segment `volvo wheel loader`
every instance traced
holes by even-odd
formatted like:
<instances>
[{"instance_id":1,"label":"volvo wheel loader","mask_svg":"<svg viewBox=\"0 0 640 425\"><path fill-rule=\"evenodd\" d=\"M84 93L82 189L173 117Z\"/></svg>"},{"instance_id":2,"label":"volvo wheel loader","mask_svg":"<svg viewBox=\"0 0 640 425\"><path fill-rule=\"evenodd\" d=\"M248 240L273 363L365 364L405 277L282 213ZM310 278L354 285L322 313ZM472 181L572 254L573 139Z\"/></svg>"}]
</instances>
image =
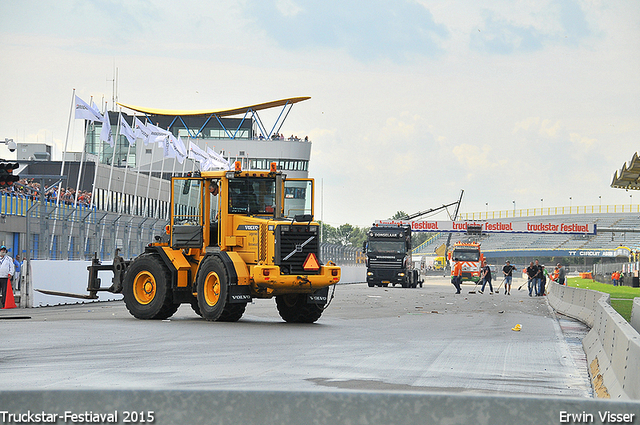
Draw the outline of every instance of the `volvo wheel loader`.
<instances>
[{"instance_id":1,"label":"volvo wheel loader","mask_svg":"<svg viewBox=\"0 0 640 425\"><path fill-rule=\"evenodd\" d=\"M319 223L313 221L313 179L287 179L272 162L270 171L242 171L237 162L234 171L208 171L186 176L172 178L170 222L164 235L146 247L144 253L129 262L117 257L112 266L102 265L96 259L90 267L89 290L94 297L97 291L104 290L123 294L126 307L133 316L140 319L165 319L173 315L181 304L189 303L197 314L210 321L237 321L243 315L246 305L255 298L274 298L280 315L287 322L312 323L319 319L328 301L329 286L339 283L341 269L331 262L323 264L319 255L320 243ZM99 270L114 270L113 285L109 288L100 288Z\"/></svg>"}]
</instances>

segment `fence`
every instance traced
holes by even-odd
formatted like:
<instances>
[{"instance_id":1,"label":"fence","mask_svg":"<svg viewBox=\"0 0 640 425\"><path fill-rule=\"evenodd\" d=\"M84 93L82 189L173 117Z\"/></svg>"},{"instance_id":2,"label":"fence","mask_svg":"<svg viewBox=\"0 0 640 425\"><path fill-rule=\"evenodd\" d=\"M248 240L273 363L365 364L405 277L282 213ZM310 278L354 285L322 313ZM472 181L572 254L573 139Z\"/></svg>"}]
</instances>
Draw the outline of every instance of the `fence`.
<instances>
[{"instance_id":1,"label":"fence","mask_svg":"<svg viewBox=\"0 0 640 425\"><path fill-rule=\"evenodd\" d=\"M96 253L101 260L112 260L116 249L120 249L120 255L126 258L132 258L143 252L145 245L153 241L155 235L162 234L168 221L164 218L147 216L147 217L100 210L93 206L66 204L48 200L44 201L3 193L0 197L0 211L5 216L13 216L15 221L24 216L24 225L19 224L14 231L22 229L24 233L24 251L28 253L29 258L43 260L89 260Z\"/></svg>"},{"instance_id":2,"label":"fence","mask_svg":"<svg viewBox=\"0 0 640 425\"><path fill-rule=\"evenodd\" d=\"M365 257L361 248L358 248L350 246L337 245L325 243L322 243L320 249L320 254L322 262L332 261L337 265L365 265Z\"/></svg>"}]
</instances>

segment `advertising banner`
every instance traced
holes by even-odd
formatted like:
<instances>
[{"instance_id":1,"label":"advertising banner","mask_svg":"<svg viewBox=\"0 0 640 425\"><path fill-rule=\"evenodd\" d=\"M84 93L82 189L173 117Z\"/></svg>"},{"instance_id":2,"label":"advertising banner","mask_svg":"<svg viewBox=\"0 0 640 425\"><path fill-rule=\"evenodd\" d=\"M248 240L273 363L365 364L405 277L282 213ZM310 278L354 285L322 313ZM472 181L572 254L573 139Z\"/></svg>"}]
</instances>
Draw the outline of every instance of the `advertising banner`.
<instances>
[{"instance_id":1,"label":"advertising banner","mask_svg":"<svg viewBox=\"0 0 640 425\"><path fill-rule=\"evenodd\" d=\"M424 221L402 220L377 220L374 224L381 225L411 225L412 231L419 232L466 232L468 226L482 226L482 233L530 233L553 234L583 234L596 235L596 225L592 223L566 222L567 223L553 223L544 220L531 218L533 219L526 221L506 221L490 222L468 221Z\"/></svg>"}]
</instances>

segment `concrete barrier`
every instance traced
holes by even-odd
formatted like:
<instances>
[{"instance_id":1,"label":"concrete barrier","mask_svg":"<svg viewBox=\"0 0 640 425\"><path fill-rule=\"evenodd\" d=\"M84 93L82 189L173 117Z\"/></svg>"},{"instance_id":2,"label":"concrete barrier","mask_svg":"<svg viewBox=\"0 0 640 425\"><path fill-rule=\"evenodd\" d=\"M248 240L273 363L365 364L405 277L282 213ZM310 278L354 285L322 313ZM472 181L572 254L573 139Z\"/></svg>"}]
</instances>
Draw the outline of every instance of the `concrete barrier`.
<instances>
[{"instance_id":1,"label":"concrete barrier","mask_svg":"<svg viewBox=\"0 0 640 425\"><path fill-rule=\"evenodd\" d=\"M362 266L341 266L341 277L340 284L361 283L366 282L366 267Z\"/></svg>"},{"instance_id":2,"label":"concrete barrier","mask_svg":"<svg viewBox=\"0 0 640 425\"><path fill-rule=\"evenodd\" d=\"M633 328L640 333L640 297L636 297L633 302L631 318L630 323Z\"/></svg>"},{"instance_id":3,"label":"concrete barrier","mask_svg":"<svg viewBox=\"0 0 640 425\"><path fill-rule=\"evenodd\" d=\"M596 291L559 285L552 282L548 287L549 292L548 299L551 306L561 313L580 320L592 328L583 341L583 347L585 351L595 392L599 397L640 400L640 335L637 330L611 307L609 295Z\"/></svg>"},{"instance_id":4,"label":"concrete barrier","mask_svg":"<svg viewBox=\"0 0 640 425\"><path fill-rule=\"evenodd\" d=\"M127 390L107 391L96 390L68 391L0 391L0 421L6 423L115 423L194 424L290 425L308 424L327 425L366 424L370 425L461 424L491 425L500 424L536 425L566 423L638 423L640 419L640 402L632 401L542 397L446 394L407 392L364 392L338 391L334 392L268 391L178 391ZM38 415L59 415L55 419Z\"/></svg>"}]
</instances>

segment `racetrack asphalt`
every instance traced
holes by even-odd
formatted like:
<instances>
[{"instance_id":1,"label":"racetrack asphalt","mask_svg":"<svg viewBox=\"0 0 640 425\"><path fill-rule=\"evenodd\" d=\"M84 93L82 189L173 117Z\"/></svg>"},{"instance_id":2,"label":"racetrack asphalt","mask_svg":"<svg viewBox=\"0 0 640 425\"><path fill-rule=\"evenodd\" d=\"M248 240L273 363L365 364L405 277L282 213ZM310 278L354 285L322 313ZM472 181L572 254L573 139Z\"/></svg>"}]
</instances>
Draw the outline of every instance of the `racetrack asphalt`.
<instances>
[{"instance_id":1,"label":"racetrack asphalt","mask_svg":"<svg viewBox=\"0 0 640 425\"><path fill-rule=\"evenodd\" d=\"M0 310L0 325L4 340L0 350L3 377L0 381L0 390L67 389L208 389L307 391L345 390L354 391L418 391L446 393L538 395L569 397L593 397L586 362L576 347L577 338L589 330L581 323L555 315L544 297L529 297L526 288L516 290L525 281L515 278L510 294L469 294L474 285L464 284L462 295L456 295L447 278L428 276L423 288L378 287L370 288L365 284L337 285L335 296L319 321L313 324L287 324L279 317L273 300L254 300L238 323L207 322L195 314L188 305L183 305L172 318L162 321L137 320L130 315L121 301L113 301L27 309ZM569 328L572 335L563 334L562 328ZM511 330L517 324L521 325L521 331Z\"/></svg>"}]
</instances>

